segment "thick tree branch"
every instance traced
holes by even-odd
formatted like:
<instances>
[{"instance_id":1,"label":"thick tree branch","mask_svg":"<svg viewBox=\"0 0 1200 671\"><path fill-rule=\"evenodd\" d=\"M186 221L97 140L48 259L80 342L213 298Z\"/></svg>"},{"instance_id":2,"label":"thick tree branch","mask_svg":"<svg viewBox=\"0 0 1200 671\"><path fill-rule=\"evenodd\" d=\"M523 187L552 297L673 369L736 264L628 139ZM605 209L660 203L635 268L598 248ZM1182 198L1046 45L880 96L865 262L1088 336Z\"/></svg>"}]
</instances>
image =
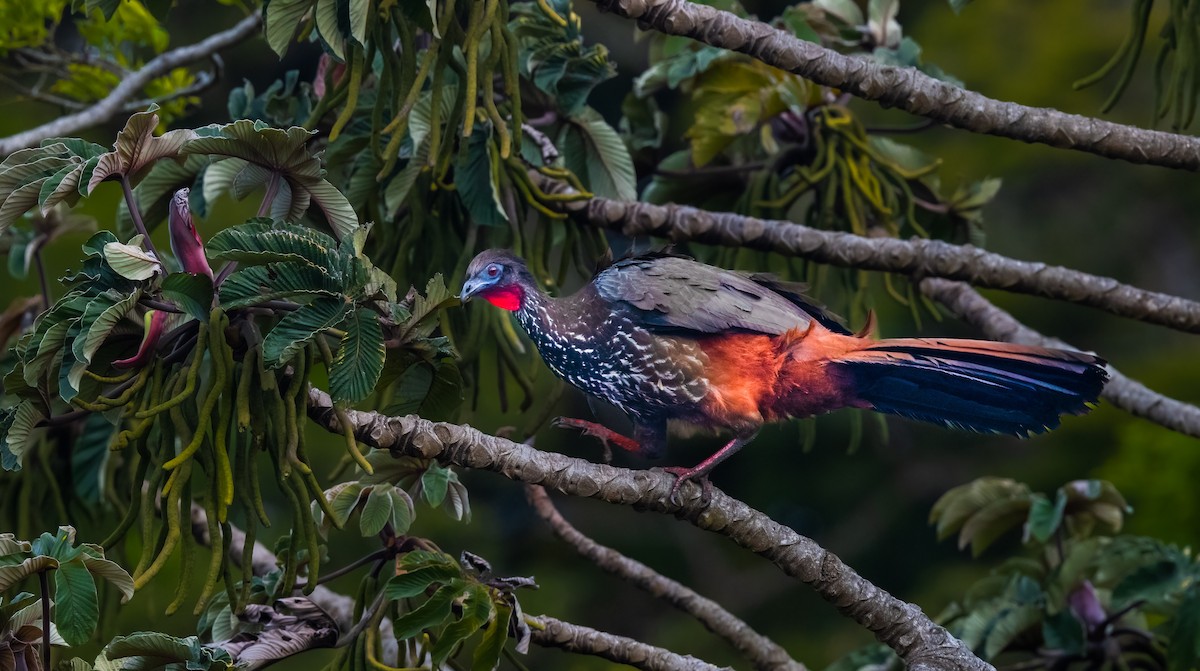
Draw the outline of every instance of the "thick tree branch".
<instances>
[{"instance_id":1,"label":"thick tree branch","mask_svg":"<svg viewBox=\"0 0 1200 671\"><path fill-rule=\"evenodd\" d=\"M648 566L596 542L573 527L558 511L543 487L529 484L526 488L527 498L537 513L556 535L598 566L692 616L708 629L733 645L758 669L766 671L804 671L806 667L792 659L784 649L773 641L755 631L746 623L715 602L700 595L685 585L660 574Z\"/></svg>"},{"instance_id":2,"label":"thick tree branch","mask_svg":"<svg viewBox=\"0 0 1200 671\"><path fill-rule=\"evenodd\" d=\"M36 145L46 138L72 135L83 129L104 123L123 110L125 104L138 95L147 84L176 68L204 58L253 36L261 24L261 14L257 12L228 29L213 35L199 42L162 53L125 78L103 99L76 113L61 117L42 125L5 138L0 139L0 156L5 156L19 149Z\"/></svg>"},{"instance_id":3,"label":"thick tree branch","mask_svg":"<svg viewBox=\"0 0 1200 671\"><path fill-rule=\"evenodd\" d=\"M702 529L714 531L775 563L781 570L809 585L844 614L871 631L879 640L893 648L912 669L992 669L914 605L898 599L863 578L815 542L778 523L753 508L714 489L708 505L701 502L702 486L689 481L680 489L680 504L670 502L670 491L676 478L660 470L636 471L593 463L555 453L541 452L529 446L481 433L471 427L428 421L415 416L388 417L374 412L346 411L358 441L397 454L435 459L463 467L494 471L516 481L540 485L576 496L584 496L679 517ZM329 431L340 432L340 424L328 394L313 388L309 396L309 416Z\"/></svg>"},{"instance_id":4,"label":"thick tree branch","mask_svg":"<svg viewBox=\"0 0 1200 671\"><path fill-rule=\"evenodd\" d=\"M973 285L1029 294L1086 305L1120 316L1200 334L1200 302L1139 288L1108 278L1063 267L1014 259L969 245L954 245L938 240L877 238L817 229L787 221L758 219L730 213L718 213L675 204L659 205L594 198L584 201L554 203L560 210L572 214L576 220L631 236L657 236L680 242L688 241L769 251L844 267L899 273L915 277L939 277L964 281ZM567 185L533 172L542 191L562 193L571 190Z\"/></svg>"},{"instance_id":5,"label":"thick tree branch","mask_svg":"<svg viewBox=\"0 0 1200 671\"><path fill-rule=\"evenodd\" d=\"M943 304L958 318L976 327L990 339L1040 346L1074 348L1063 341L1045 336L1021 323L1010 314L992 304L967 284L929 277L920 283L920 289L929 297ZM1200 408L1165 396L1122 374L1110 365L1108 369L1110 377L1100 396L1123 410L1189 436L1200 438Z\"/></svg>"},{"instance_id":6,"label":"thick tree branch","mask_svg":"<svg viewBox=\"0 0 1200 671\"><path fill-rule=\"evenodd\" d=\"M1054 110L999 101L931 77L913 68L884 65L864 57L848 56L795 37L761 22L740 18L730 13L684 0L593 0L601 10L639 21L638 25L749 55L765 63L826 86L966 130L1096 154L1105 157L1195 171L1200 169L1200 138L1148 130Z\"/></svg>"},{"instance_id":7,"label":"thick tree branch","mask_svg":"<svg viewBox=\"0 0 1200 671\"><path fill-rule=\"evenodd\" d=\"M628 638L569 623L546 616L531 617L532 641L545 647L556 647L571 652L593 655L648 671L717 671L723 667L717 667L689 655L682 655Z\"/></svg>"}]
</instances>

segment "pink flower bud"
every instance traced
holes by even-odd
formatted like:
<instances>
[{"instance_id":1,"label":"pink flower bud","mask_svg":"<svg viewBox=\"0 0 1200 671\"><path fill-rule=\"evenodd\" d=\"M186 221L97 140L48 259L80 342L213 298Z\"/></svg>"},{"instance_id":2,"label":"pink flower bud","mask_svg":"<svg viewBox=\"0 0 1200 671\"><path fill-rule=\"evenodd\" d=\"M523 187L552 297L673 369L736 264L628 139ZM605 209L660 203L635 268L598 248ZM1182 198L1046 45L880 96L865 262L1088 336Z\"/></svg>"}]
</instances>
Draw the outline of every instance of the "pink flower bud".
<instances>
[{"instance_id":1,"label":"pink flower bud","mask_svg":"<svg viewBox=\"0 0 1200 671\"><path fill-rule=\"evenodd\" d=\"M170 205L168 219L171 249L185 272L206 275L212 279L213 273L205 255L202 242L194 226L188 200L190 189L182 188L175 192Z\"/></svg>"}]
</instances>

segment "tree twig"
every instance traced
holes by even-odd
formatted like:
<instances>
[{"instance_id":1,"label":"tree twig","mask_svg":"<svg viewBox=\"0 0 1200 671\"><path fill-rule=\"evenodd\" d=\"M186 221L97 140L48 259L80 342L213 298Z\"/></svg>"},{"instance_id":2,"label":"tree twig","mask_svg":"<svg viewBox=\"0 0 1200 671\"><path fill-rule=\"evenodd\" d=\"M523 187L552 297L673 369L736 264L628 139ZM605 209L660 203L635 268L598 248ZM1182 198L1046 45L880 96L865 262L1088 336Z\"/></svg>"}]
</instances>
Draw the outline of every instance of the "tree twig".
<instances>
[{"instance_id":1,"label":"tree twig","mask_svg":"<svg viewBox=\"0 0 1200 671\"><path fill-rule=\"evenodd\" d=\"M716 602L702 596L687 586L660 574L650 567L596 542L573 527L558 511L543 487L529 484L526 488L526 497L534 509L556 535L598 566L692 616L707 628L730 643L749 659L755 668L765 671L804 671L807 667L792 659L784 649L769 638L760 634Z\"/></svg>"},{"instance_id":2,"label":"tree twig","mask_svg":"<svg viewBox=\"0 0 1200 671\"><path fill-rule=\"evenodd\" d=\"M377 413L349 410L344 413L360 442L401 455L434 458L463 467L497 472L513 480L540 485L572 495L583 496L676 516L700 528L718 533L773 562L780 569L810 586L838 610L872 632L882 642L897 652L912 669L945 669L980 670L993 669L911 603L904 602L866 580L818 544L756 510L714 488L708 503L702 503L702 486L688 481L679 491L679 503L672 503L670 493L676 478L660 470L636 471L593 463L559 454L542 452L523 444L484 434L468 426L431 422L415 416L389 417ZM309 394L309 416L329 431L341 432L341 426L329 395L314 387Z\"/></svg>"},{"instance_id":3,"label":"tree twig","mask_svg":"<svg viewBox=\"0 0 1200 671\"><path fill-rule=\"evenodd\" d=\"M705 662L689 655L683 655L629 638L562 621L551 617L542 615L531 617L532 641L545 647L556 647L571 652L593 655L648 671L717 671L722 668Z\"/></svg>"},{"instance_id":4,"label":"tree twig","mask_svg":"<svg viewBox=\"0 0 1200 671\"><path fill-rule=\"evenodd\" d=\"M197 43L164 52L124 79L103 99L79 112L58 118L40 126L0 139L0 156L5 156L19 149L36 145L45 138L72 135L83 129L102 124L123 110L123 106L153 80L168 73L173 69L204 58L253 36L261 24L261 13L257 12L224 31L215 34Z\"/></svg>"},{"instance_id":5,"label":"tree twig","mask_svg":"<svg viewBox=\"0 0 1200 671\"><path fill-rule=\"evenodd\" d=\"M884 65L865 57L844 55L804 40L766 24L685 0L593 0L602 11L609 11L666 34L691 38L712 46L744 53L765 63L820 84L966 130L1095 154L1104 157L1194 171L1200 170L1200 138L1139 128L1055 110L999 101L929 76L913 68Z\"/></svg>"},{"instance_id":6,"label":"tree twig","mask_svg":"<svg viewBox=\"0 0 1200 671\"><path fill-rule=\"evenodd\" d=\"M769 251L844 267L899 273L916 277L939 277L964 281L973 285L1035 295L1086 305L1117 315L1192 333L1200 333L1200 302L1123 284L1114 279L1059 266L1014 259L969 245L956 245L933 239L874 238L841 232L821 230L787 221L758 219L731 213L712 212L688 206L619 201L596 197L586 201L556 202L552 204L582 222L630 236L656 236L679 242L688 241ZM547 193L570 192L569 185L530 171L531 178Z\"/></svg>"},{"instance_id":7,"label":"tree twig","mask_svg":"<svg viewBox=\"0 0 1200 671\"><path fill-rule=\"evenodd\" d=\"M970 324L992 339L1031 345L1076 349L1069 344L1055 338L1048 337L1024 325L1007 312L994 305L965 283L932 278L922 280L919 287L926 295L944 305L958 318ZM1124 375L1110 365L1108 369L1110 378L1100 396L1123 410L1189 436L1200 438L1200 408L1155 392L1139 382Z\"/></svg>"}]
</instances>

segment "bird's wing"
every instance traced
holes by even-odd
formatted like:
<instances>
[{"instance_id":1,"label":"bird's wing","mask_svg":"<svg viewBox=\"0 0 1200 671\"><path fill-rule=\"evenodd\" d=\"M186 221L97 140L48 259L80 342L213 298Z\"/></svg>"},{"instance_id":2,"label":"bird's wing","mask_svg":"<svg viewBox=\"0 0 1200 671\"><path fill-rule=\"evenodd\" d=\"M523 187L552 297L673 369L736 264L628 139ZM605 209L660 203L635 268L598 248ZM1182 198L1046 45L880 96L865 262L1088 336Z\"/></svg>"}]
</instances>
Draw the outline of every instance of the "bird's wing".
<instances>
[{"instance_id":1,"label":"bird's wing","mask_svg":"<svg viewBox=\"0 0 1200 671\"><path fill-rule=\"evenodd\" d=\"M804 329L813 319L842 333L845 329L790 285L769 276L741 274L700 263L685 257L661 254L650 254L620 260L597 275L592 282L600 296L607 300L626 304L635 310L641 323L648 327L671 331L691 331L703 333L718 333L735 330L777 335L795 328Z\"/></svg>"}]
</instances>

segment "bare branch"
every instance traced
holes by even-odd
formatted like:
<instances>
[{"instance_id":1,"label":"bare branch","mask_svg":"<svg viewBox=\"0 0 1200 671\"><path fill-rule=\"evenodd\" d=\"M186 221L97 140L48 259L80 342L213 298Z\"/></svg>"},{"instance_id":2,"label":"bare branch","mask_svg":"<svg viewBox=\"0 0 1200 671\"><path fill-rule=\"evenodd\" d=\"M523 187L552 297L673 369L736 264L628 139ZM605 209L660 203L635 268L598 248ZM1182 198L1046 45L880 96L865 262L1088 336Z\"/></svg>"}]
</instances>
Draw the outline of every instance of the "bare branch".
<instances>
[{"instance_id":1,"label":"bare branch","mask_svg":"<svg viewBox=\"0 0 1200 671\"><path fill-rule=\"evenodd\" d=\"M593 655L648 671L717 671L725 667L717 667L689 655L682 655L632 639L565 622L548 616L531 616L532 641L545 647L556 647L571 652Z\"/></svg>"},{"instance_id":2,"label":"bare branch","mask_svg":"<svg viewBox=\"0 0 1200 671\"><path fill-rule=\"evenodd\" d=\"M728 12L682 0L593 0L599 8L638 21L640 26L746 54L765 63L829 87L966 130L1095 154L1104 157L1194 171L1200 170L1200 138L1138 128L1045 108L1037 108L999 101L931 77L913 68L884 65L864 57L842 55L757 21L743 19Z\"/></svg>"},{"instance_id":3,"label":"bare branch","mask_svg":"<svg viewBox=\"0 0 1200 671\"><path fill-rule=\"evenodd\" d=\"M61 117L35 128L4 138L0 139L0 156L5 156L19 149L34 146L46 138L71 135L83 129L104 123L123 110L124 105L140 93L151 81L168 73L173 69L204 58L253 36L261 24L261 13L256 12L228 29L213 35L197 43L164 52L124 79L106 97L85 109L73 114Z\"/></svg>"},{"instance_id":4,"label":"bare branch","mask_svg":"<svg viewBox=\"0 0 1200 671\"><path fill-rule=\"evenodd\" d=\"M1014 259L969 245L954 245L940 240L877 238L817 229L787 221L758 219L735 214L714 212L674 204L660 205L595 198L585 201L553 203L561 210L573 214L577 220L632 236L657 236L680 242L685 241L741 247L774 252L838 266L897 273L918 277L938 277L965 281L973 285L1035 295L1091 306L1117 315L1192 333L1200 333L1200 302L1131 286L1110 278L1058 266ZM570 192L570 186L533 172L529 173L544 192Z\"/></svg>"},{"instance_id":5,"label":"bare branch","mask_svg":"<svg viewBox=\"0 0 1200 671\"><path fill-rule=\"evenodd\" d=\"M468 426L431 422L415 416L389 417L376 413L351 410L344 412L359 441L394 454L436 459L463 467L497 472L512 480L540 485L575 496L583 496L676 516L700 528L722 534L743 547L765 557L789 575L802 580L843 613L865 627L915 669L993 669L914 605L900 600L858 575L835 555L764 514L714 488L708 504L701 503L702 486L688 481L679 491L681 503L672 503L669 494L676 478L658 469L638 471L597 464L559 454L542 452L523 444L484 434ZM309 417L328 430L340 433L340 424L329 395L314 387L309 394Z\"/></svg>"},{"instance_id":6,"label":"bare branch","mask_svg":"<svg viewBox=\"0 0 1200 671\"><path fill-rule=\"evenodd\" d=\"M965 283L930 278L920 282L920 288L925 294L946 306L954 315L977 328L989 338L1023 344L1076 349L1063 341L1045 336L1021 323L1007 312L997 307ZM1110 365L1108 369L1110 377L1100 396L1123 410L1189 436L1200 438L1200 408L1157 393L1138 382L1125 376Z\"/></svg>"},{"instance_id":7,"label":"bare branch","mask_svg":"<svg viewBox=\"0 0 1200 671\"><path fill-rule=\"evenodd\" d=\"M556 535L598 566L692 616L709 630L728 641L750 660L756 669L771 671L804 671L806 667L792 659L784 649L770 639L756 632L745 622L726 610L718 603L702 596L687 586L660 574L650 567L596 542L573 527L558 511L543 487L529 484L525 489L528 501Z\"/></svg>"}]
</instances>

